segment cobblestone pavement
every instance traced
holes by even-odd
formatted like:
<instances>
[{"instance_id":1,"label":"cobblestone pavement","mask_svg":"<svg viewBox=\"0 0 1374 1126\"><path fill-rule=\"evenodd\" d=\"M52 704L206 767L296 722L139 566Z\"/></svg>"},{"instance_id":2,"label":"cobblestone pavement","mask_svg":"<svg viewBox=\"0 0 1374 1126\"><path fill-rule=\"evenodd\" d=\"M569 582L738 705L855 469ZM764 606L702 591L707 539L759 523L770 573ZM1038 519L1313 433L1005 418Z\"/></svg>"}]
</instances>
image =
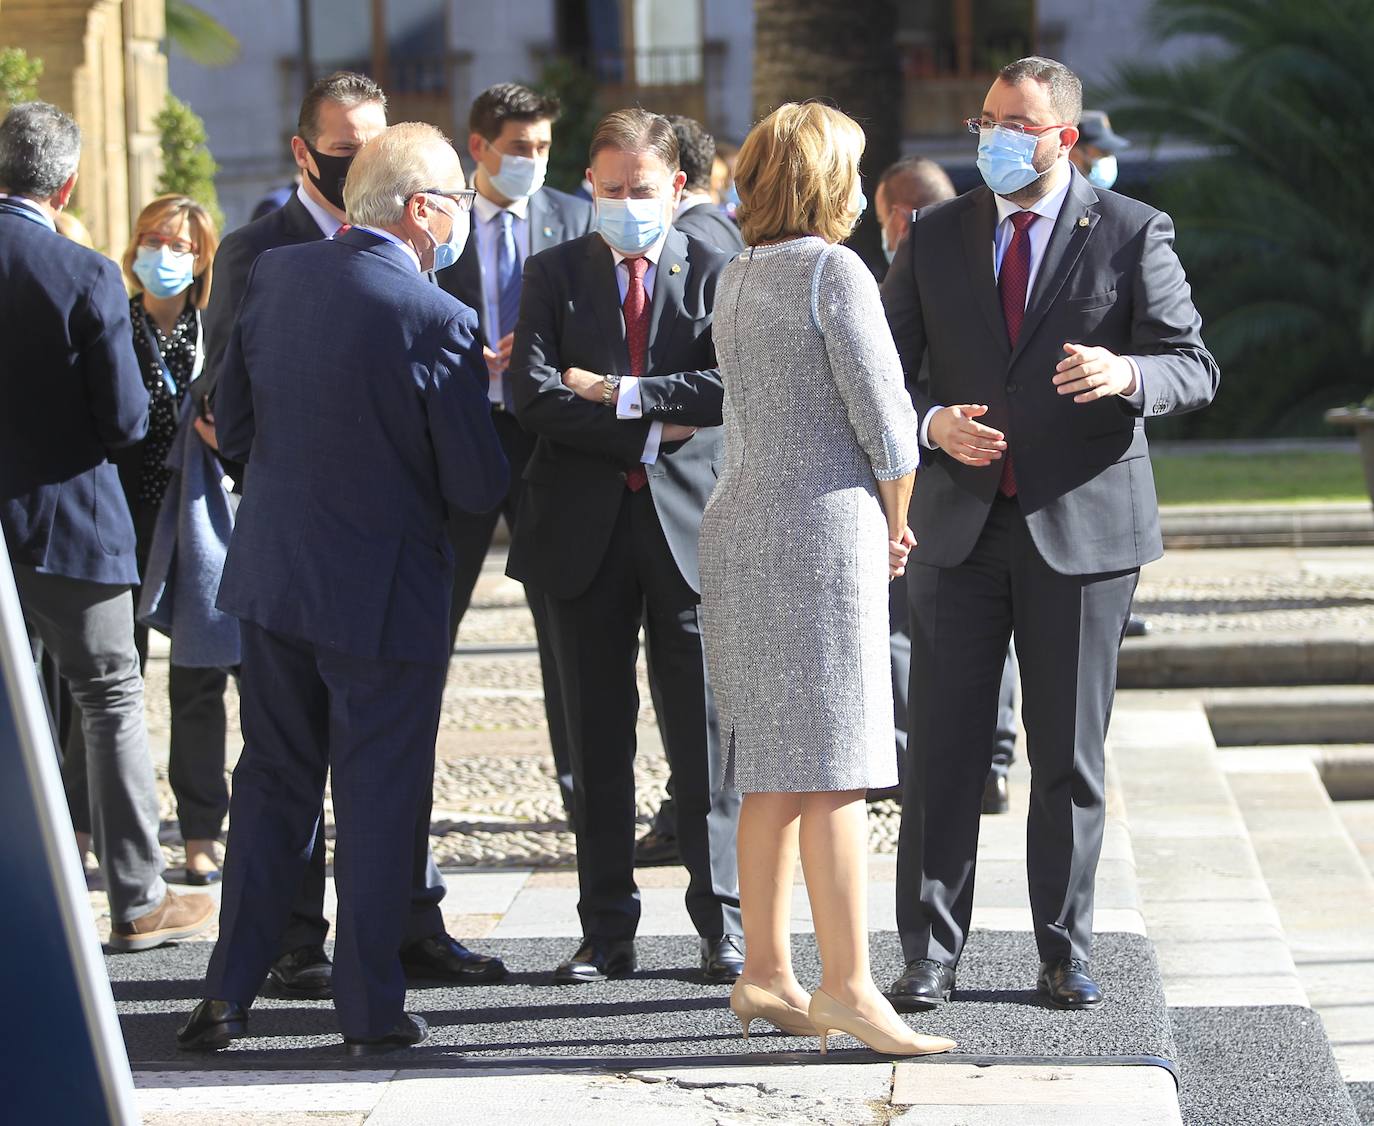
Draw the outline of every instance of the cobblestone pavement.
<instances>
[{"instance_id":1,"label":"cobblestone pavement","mask_svg":"<svg viewBox=\"0 0 1374 1126\"><path fill-rule=\"evenodd\" d=\"M459 636L460 655L451 664L442 710L436 771L432 847L441 866L565 867L573 861L573 844L556 787L547 740L538 662L533 650L533 630L519 585L501 575L502 560L492 557ZM1374 548L1249 551L1176 551L1144 570L1135 606L1159 633L1225 632L1243 644L1244 634L1277 630L1374 630ZM168 863L176 867L182 860L165 765L168 719L165 660L154 659L149 666L147 695L150 733L158 758ZM637 798L641 824L646 825L662 796L668 768L658 738L641 657L639 672L641 702ZM871 805L870 832L873 852L895 852L899 809L893 802ZM237 698L231 683L229 699L231 761L238 748ZM501 652L490 655L479 652L483 646L500 646Z\"/></svg>"}]
</instances>

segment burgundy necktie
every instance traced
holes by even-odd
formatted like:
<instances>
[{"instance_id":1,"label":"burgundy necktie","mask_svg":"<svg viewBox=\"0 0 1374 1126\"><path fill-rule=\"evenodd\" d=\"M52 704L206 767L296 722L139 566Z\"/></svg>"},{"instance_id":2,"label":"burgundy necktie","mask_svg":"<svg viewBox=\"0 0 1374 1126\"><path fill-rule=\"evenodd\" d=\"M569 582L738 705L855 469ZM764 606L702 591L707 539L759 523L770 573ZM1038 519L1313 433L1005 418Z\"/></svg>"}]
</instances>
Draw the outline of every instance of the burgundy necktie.
<instances>
[{"instance_id":1,"label":"burgundy necktie","mask_svg":"<svg viewBox=\"0 0 1374 1126\"><path fill-rule=\"evenodd\" d=\"M644 282L649 263L646 257L625 258L629 280L622 308L631 375L637 378L643 375L646 361L649 326L649 308ZM648 479L644 464L638 464L626 474L626 485L633 492L637 492L647 484Z\"/></svg>"},{"instance_id":2,"label":"burgundy necktie","mask_svg":"<svg viewBox=\"0 0 1374 1126\"><path fill-rule=\"evenodd\" d=\"M1014 231L1010 244L1004 253L998 278L998 285L1009 342L1015 348L1024 318L1031 267L1031 248L1029 228L1038 217L1034 212L1024 210L1010 216ZM1003 453L999 492L1008 497L1015 496L1018 490L1010 450Z\"/></svg>"}]
</instances>

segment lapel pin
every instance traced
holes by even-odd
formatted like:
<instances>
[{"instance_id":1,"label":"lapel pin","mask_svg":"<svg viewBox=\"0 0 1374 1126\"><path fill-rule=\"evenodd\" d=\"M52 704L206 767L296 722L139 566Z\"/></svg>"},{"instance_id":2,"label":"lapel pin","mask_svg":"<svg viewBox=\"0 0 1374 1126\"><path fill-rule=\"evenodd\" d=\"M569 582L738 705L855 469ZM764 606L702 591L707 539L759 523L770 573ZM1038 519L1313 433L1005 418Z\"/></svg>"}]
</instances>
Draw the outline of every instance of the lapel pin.
<instances>
[{"instance_id":1,"label":"lapel pin","mask_svg":"<svg viewBox=\"0 0 1374 1126\"><path fill-rule=\"evenodd\" d=\"M547 225L543 227L542 232L544 237L548 238L552 237L553 233L552 228Z\"/></svg>"},{"instance_id":2,"label":"lapel pin","mask_svg":"<svg viewBox=\"0 0 1374 1126\"><path fill-rule=\"evenodd\" d=\"M1089 224L1089 219L1086 215L1079 218L1077 225L1081 228L1086 228Z\"/></svg>"},{"instance_id":3,"label":"lapel pin","mask_svg":"<svg viewBox=\"0 0 1374 1126\"><path fill-rule=\"evenodd\" d=\"M681 268L679 264L675 263L671 265L671 266L669 271L670 275L676 275L680 272Z\"/></svg>"}]
</instances>

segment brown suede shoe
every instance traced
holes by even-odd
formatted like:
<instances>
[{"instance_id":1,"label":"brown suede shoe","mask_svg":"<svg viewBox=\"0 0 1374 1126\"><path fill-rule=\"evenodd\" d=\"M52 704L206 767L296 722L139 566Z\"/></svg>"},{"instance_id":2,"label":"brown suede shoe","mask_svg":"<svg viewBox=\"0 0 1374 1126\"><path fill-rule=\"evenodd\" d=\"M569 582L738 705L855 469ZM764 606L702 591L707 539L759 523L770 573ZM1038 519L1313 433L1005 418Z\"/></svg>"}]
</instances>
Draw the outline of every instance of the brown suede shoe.
<instances>
[{"instance_id":1,"label":"brown suede shoe","mask_svg":"<svg viewBox=\"0 0 1374 1126\"><path fill-rule=\"evenodd\" d=\"M188 938L207 929L214 920L217 909L216 900L204 894L179 894L168 889L162 902L152 911L129 923L113 925L108 948L118 952L136 952L151 949L171 941Z\"/></svg>"}]
</instances>

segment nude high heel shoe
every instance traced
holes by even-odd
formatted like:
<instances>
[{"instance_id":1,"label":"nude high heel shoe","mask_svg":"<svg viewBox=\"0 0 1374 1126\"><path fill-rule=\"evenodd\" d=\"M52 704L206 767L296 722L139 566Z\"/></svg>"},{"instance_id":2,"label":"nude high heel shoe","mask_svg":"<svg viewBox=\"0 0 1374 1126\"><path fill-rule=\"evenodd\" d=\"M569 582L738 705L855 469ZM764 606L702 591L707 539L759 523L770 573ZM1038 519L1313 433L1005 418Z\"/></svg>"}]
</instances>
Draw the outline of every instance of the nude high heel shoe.
<instances>
[{"instance_id":1,"label":"nude high heel shoe","mask_svg":"<svg viewBox=\"0 0 1374 1126\"><path fill-rule=\"evenodd\" d=\"M873 1024L856 1011L842 1004L818 988L813 995L809 1007L809 1017L820 1040L820 1052L824 1055L828 1051L827 1039L830 1032L843 1032L855 1037L872 1049L885 1054L909 1056L943 1053L957 1046L953 1040L908 1031L906 1036L896 1037Z\"/></svg>"},{"instance_id":2,"label":"nude high heel shoe","mask_svg":"<svg viewBox=\"0 0 1374 1126\"><path fill-rule=\"evenodd\" d=\"M748 1040L751 1024L756 1019L764 1019L783 1031L795 1036L813 1036L816 1031L807 1011L793 1006L765 989L746 983L736 983L732 991L729 1004L732 1011L740 1022L744 1039Z\"/></svg>"}]
</instances>

